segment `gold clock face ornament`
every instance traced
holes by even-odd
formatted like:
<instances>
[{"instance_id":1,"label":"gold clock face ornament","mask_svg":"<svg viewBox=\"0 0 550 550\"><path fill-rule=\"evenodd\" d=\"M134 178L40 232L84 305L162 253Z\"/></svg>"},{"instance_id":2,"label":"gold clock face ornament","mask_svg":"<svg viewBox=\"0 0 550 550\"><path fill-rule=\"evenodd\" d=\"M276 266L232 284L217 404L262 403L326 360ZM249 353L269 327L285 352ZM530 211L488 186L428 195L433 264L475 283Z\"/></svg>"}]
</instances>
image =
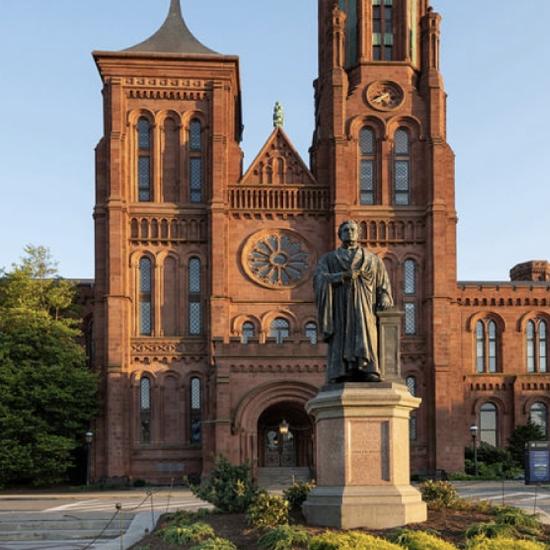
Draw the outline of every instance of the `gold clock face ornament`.
<instances>
[{"instance_id":1,"label":"gold clock face ornament","mask_svg":"<svg viewBox=\"0 0 550 550\"><path fill-rule=\"evenodd\" d=\"M404 93L402 88L396 83L387 81L376 81L369 85L366 91L366 99L369 105L374 108L381 111L389 111L394 110L401 106L404 100Z\"/></svg>"}]
</instances>

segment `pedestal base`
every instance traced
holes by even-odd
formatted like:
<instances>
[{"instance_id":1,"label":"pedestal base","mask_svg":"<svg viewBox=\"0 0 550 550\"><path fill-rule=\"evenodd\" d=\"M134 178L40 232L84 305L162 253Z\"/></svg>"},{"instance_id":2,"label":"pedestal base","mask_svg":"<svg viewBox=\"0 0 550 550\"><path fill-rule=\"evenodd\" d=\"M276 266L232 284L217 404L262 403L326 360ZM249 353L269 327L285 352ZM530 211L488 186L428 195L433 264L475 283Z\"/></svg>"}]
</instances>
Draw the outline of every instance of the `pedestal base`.
<instances>
[{"instance_id":1,"label":"pedestal base","mask_svg":"<svg viewBox=\"0 0 550 550\"><path fill-rule=\"evenodd\" d=\"M410 486L409 459L409 414L418 407L421 401L411 395L403 384L386 382L378 384L344 384L340 386L324 388L315 398L306 405L306 411L315 417L317 486L310 494L302 507L308 524L346 529L357 528L386 529L427 520L427 509L418 490Z\"/></svg>"},{"instance_id":2,"label":"pedestal base","mask_svg":"<svg viewBox=\"0 0 550 550\"><path fill-rule=\"evenodd\" d=\"M330 527L342 529L368 528L373 529L383 529L399 527L407 524L424 522L427 518L426 504L422 501L420 493L411 486L397 487L318 487L312 491L303 506L303 511L308 525Z\"/></svg>"}]
</instances>

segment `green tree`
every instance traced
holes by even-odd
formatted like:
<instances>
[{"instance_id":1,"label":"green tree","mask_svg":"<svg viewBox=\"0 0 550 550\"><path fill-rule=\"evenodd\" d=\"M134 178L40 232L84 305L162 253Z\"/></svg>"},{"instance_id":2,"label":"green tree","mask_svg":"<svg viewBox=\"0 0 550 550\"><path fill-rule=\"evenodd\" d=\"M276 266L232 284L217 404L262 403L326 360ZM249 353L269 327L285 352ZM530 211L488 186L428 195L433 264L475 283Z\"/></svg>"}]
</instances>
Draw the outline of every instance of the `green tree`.
<instances>
[{"instance_id":1,"label":"green tree","mask_svg":"<svg viewBox=\"0 0 550 550\"><path fill-rule=\"evenodd\" d=\"M524 461L525 445L530 441L545 441L546 437L541 427L532 423L529 421L527 425L521 425L516 427L508 440L508 449L515 463L520 467L524 467Z\"/></svg>"},{"instance_id":2,"label":"green tree","mask_svg":"<svg viewBox=\"0 0 550 550\"><path fill-rule=\"evenodd\" d=\"M28 246L21 264L13 265L10 271L0 274L0 484L30 483L44 485L62 481L73 462L73 451L81 444L82 436L96 411L96 376L85 368L85 354L77 340L80 335L78 320L71 309L76 292L73 285L57 276L57 269L47 248Z\"/></svg>"}]
</instances>

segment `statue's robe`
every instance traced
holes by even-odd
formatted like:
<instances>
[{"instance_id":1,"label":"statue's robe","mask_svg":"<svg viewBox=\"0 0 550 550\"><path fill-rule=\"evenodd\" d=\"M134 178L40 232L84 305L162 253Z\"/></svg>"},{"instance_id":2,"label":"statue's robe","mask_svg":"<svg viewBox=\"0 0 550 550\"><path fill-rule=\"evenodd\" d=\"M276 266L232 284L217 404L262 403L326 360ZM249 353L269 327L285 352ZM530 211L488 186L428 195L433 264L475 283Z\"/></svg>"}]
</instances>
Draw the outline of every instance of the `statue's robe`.
<instances>
[{"instance_id":1,"label":"statue's robe","mask_svg":"<svg viewBox=\"0 0 550 550\"><path fill-rule=\"evenodd\" d=\"M354 369L381 374L378 359L378 334L376 312L378 305L384 302L387 307L393 305L390 281L384 264L378 256L361 247L353 249L340 248L323 256L319 261L314 277L314 285L318 314L320 334L329 347L327 370L327 381L330 382L347 375ZM344 281L344 273L350 271L360 272L355 280Z\"/></svg>"}]
</instances>

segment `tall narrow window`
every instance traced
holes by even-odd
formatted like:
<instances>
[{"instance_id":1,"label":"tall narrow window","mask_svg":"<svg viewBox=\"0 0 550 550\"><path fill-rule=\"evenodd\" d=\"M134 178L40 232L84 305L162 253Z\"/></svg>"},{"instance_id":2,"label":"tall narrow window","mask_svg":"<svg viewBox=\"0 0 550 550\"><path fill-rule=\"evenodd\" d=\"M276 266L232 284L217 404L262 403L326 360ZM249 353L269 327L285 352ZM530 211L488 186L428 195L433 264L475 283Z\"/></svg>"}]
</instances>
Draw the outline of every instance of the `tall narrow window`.
<instances>
[{"instance_id":1,"label":"tall narrow window","mask_svg":"<svg viewBox=\"0 0 550 550\"><path fill-rule=\"evenodd\" d=\"M411 412L409 423L409 438L412 442L417 440L417 418L416 411L413 412ZM417 396L417 384L416 377L412 376L408 376L406 379L406 384L409 391L412 396L415 397Z\"/></svg>"},{"instance_id":2,"label":"tall narrow window","mask_svg":"<svg viewBox=\"0 0 550 550\"><path fill-rule=\"evenodd\" d=\"M346 13L345 42L345 67L349 68L355 65L358 59L358 21L357 0L339 0L339 7Z\"/></svg>"},{"instance_id":3,"label":"tall narrow window","mask_svg":"<svg viewBox=\"0 0 550 550\"><path fill-rule=\"evenodd\" d=\"M190 442L193 444L200 444L202 440L202 428L201 424L202 418L202 392L201 381L198 377L191 378L190 393Z\"/></svg>"},{"instance_id":4,"label":"tall narrow window","mask_svg":"<svg viewBox=\"0 0 550 550\"><path fill-rule=\"evenodd\" d=\"M167 118L164 124L164 144L162 157L163 165L163 176L162 180L163 198L164 202L177 202L179 188L178 184L179 164L179 128L177 123L171 118Z\"/></svg>"},{"instance_id":5,"label":"tall narrow window","mask_svg":"<svg viewBox=\"0 0 550 550\"><path fill-rule=\"evenodd\" d=\"M309 340L311 344L317 344L318 340L318 335L317 324L313 322L310 322L305 325L305 335L308 340Z\"/></svg>"},{"instance_id":6,"label":"tall narrow window","mask_svg":"<svg viewBox=\"0 0 550 550\"><path fill-rule=\"evenodd\" d=\"M255 338L256 334L255 327L253 323L249 321L248 321L244 323L243 322L242 330L241 341L243 344L247 344L249 342L250 338Z\"/></svg>"},{"instance_id":7,"label":"tall narrow window","mask_svg":"<svg viewBox=\"0 0 550 550\"><path fill-rule=\"evenodd\" d=\"M360 160L360 205L371 205L375 204L376 200L377 187L376 182L376 140L374 131L370 128L365 127L361 129L359 138Z\"/></svg>"},{"instance_id":8,"label":"tall narrow window","mask_svg":"<svg viewBox=\"0 0 550 550\"><path fill-rule=\"evenodd\" d=\"M404 129L398 129L395 134L394 141L394 172L393 176L394 182L394 203L398 206L406 206L410 204L410 142L408 132Z\"/></svg>"},{"instance_id":9,"label":"tall narrow window","mask_svg":"<svg viewBox=\"0 0 550 550\"><path fill-rule=\"evenodd\" d=\"M417 320L416 301L414 298L417 291L417 265L415 260L409 259L404 261L403 274L403 293L405 297L404 307L405 315L404 319L405 335L413 335L417 334Z\"/></svg>"},{"instance_id":10,"label":"tall narrow window","mask_svg":"<svg viewBox=\"0 0 550 550\"><path fill-rule=\"evenodd\" d=\"M540 427L546 436L548 435L548 408L544 403L540 402L536 402L530 407L529 414L529 421L534 424Z\"/></svg>"},{"instance_id":11,"label":"tall narrow window","mask_svg":"<svg viewBox=\"0 0 550 550\"><path fill-rule=\"evenodd\" d=\"M488 369L490 373L497 373L497 329L495 321L489 321L488 326L488 331L489 339L488 343L489 347L489 351L488 355L489 361L489 369Z\"/></svg>"},{"instance_id":12,"label":"tall narrow window","mask_svg":"<svg viewBox=\"0 0 550 550\"><path fill-rule=\"evenodd\" d=\"M404 316L405 329L405 334L409 336L415 335L417 331L416 308L416 303L404 303L405 317Z\"/></svg>"},{"instance_id":13,"label":"tall narrow window","mask_svg":"<svg viewBox=\"0 0 550 550\"><path fill-rule=\"evenodd\" d=\"M289 336L290 332L289 327L289 323L286 319L282 318L276 318L271 324L269 336L272 338L275 338L277 344L282 344Z\"/></svg>"},{"instance_id":14,"label":"tall narrow window","mask_svg":"<svg viewBox=\"0 0 550 550\"><path fill-rule=\"evenodd\" d=\"M190 336L197 336L202 334L202 325L203 327L202 316L201 289L201 261L197 258L191 258L189 262L188 279L188 331Z\"/></svg>"},{"instance_id":15,"label":"tall narrow window","mask_svg":"<svg viewBox=\"0 0 550 550\"><path fill-rule=\"evenodd\" d=\"M137 140L138 144L137 159L138 189L138 198L140 202L145 202L152 201L152 129L151 124L147 118L142 117L138 120L137 129Z\"/></svg>"},{"instance_id":16,"label":"tall narrow window","mask_svg":"<svg viewBox=\"0 0 550 550\"><path fill-rule=\"evenodd\" d=\"M416 295L416 271L417 273L416 262L413 260L409 259L404 262L404 295Z\"/></svg>"},{"instance_id":17,"label":"tall narrow window","mask_svg":"<svg viewBox=\"0 0 550 550\"><path fill-rule=\"evenodd\" d=\"M535 373L535 325L534 321L529 321L527 324L526 334L527 340L527 369L529 373Z\"/></svg>"},{"instance_id":18,"label":"tall narrow window","mask_svg":"<svg viewBox=\"0 0 550 550\"><path fill-rule=\"evenodd\" d=\"M144 256L140 261L139 269L140 275L139 303L140 329L140 335L145 336L152 336L153 319L152 296L152 263L150 259Z\"/></svg>"},{"instance_id":19,"label":"tall narrow window","mask_svg":"<svg viewBox=\"0 0 550 550\"><path fill-rule=\"evenodd\" d=\"M489 402L482 405L480 412L479 427L480 425L480 441L494 446L498 446L498 421L497 408L494 404Z\"/></svg>"},{"instance_id":20,"label":"tall narrow window","mask_svg":"<svg viewBox=\"0 0 550 550\"><path fill-rule=\"evenodd\" d=\"M202 127L201 123L198 119L194 119L190 122L189 131L189 183L190 201L193 203L201 203L204 199L204 166L202 136Z\"/></svg>"},{"instance_id":21,"label":"tall narrow window","mask_svg":"<svg viewBox=\"0 0 550 550\"><path fill-rule=\"evenodd\" d=\"M485 327L483 321L478 321L476 325L476 369L478 373L483 373L485 370Z\"/></svg>"},{"instance_id":22,"label":"tall narrow window","mask_svg":"<svg viewBox=\"0 0 550 550\"><path fill-rule=\"evenodd\" d=\"M380 60L389 61L393 59L394 28L393 21L393 0L372 0L373 12L373 32L372 36L373 52L373 60Z\"/></svg>"},{"instance_id":23,"label":"tall narrow window","mask_svg":"<svg viewBox=\"0 0 550 550\"><path fill-rule=\"evenodd\" d=\"M147 444L151 442L151 384L149 378L145 377L140 380L140 442Z\"/></svg>"},{"instance_id":24,"label":"tall narrow window","mask_svg":"<svg viewBox=\"0 0 550 550\"><path fill-rule=\"evenodd\" d=\"M526 342L527 364L527 371L530 373L544 373L548 372L548 362L547 358L548 352L548 342L547 325L546 320L538 319L528 321L526 328Z\"/></svg>"},{"instance_id":25,"label":"tall narrow window","mask_svg":"<svg viewBox=\"0 0 550 550\"><path fill-rule=\"evenodd\" d=\"M177 310L178 298L178 273L177 262L175 258L168 256L164 263L164 297L162 305L162 313L163 331L165 336L177 336L177 322L178 314Z\"/></svg>"}]
</instances>

